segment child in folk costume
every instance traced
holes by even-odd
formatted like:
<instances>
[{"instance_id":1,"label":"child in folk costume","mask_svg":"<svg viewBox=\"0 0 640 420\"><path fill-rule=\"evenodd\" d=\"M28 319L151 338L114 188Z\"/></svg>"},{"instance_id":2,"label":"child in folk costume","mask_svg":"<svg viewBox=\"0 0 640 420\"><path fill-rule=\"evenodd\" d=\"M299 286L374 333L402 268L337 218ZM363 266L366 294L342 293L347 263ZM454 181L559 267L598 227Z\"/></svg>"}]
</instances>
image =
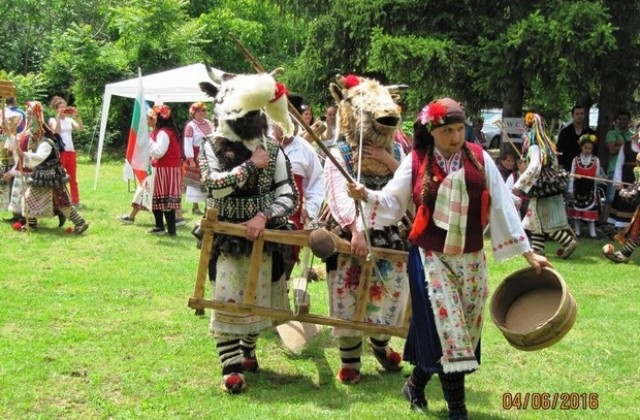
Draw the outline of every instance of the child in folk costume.
<instances>
[{"instance_id":1,"label":"child in folk costume","mask_svg":"<svg viewBox=\"0 0 640 420\"><path fill-rule=\"evenodd\" d=\"M61 227L67 217L74 223L73 234L83 234L90 226L72 205L71 197L66 187L68 176L61 164L59 148L61 144L60 136L53 132L44 122L41 103L32 101L29 105L29 112L36 117L37 131L32 135L34 140L37 141L34 151L24 151L20 146L16 150L17 156L25 168L32 169L27 175L26 183L28 186L24 194L23 214L30 229L37 229L37 217L51 217L55 215L59 215Z\"/></svg>"},{"instance_id":2,"label":"child in folk costume","mask_svg":"<svg viewBox=\"0 0 640 420\"><path fill-rule=\"evenodd\" d=\"M523 227L531 232L531 244L535 252L544 255L547 236L556 241L562 246L556 253L562 259L568 259L576 249L578 245L573 232L569 227L566 208L563 195L566 189L566 179L568 175L563 169L559 168L554 144L547 135L544 130L542 117L538 114L528 113L524 120L527 130L524 137L523 152L526 156L527 168L514 185L513 193L519 196L529 195L529 205L523 221Z\"/></svg>"},{"instance_id":3,"label":"child in folk costume","mask_svg":"<svg viewBox=\"0 0 640 420\"><path fill-rule=\"evenodd\" d=\"M202 215L203 213L198 204L206 202L207 192L200 180L200 172L198 160L199 154L203 139L214 131L213 123L210 120L206 119L207 107L203 102L197 102L190 105L189 112L191 119L185 126L183 140L184 154L185 160L184 164L186 168L185 174L186 194L186 201L193 203L192 213L196 215Z\"/></svg>"},{"instance_id":4,"label":"child in folk costume","mask_svg":"<svg viewBox=\"0 0 640 420\"><path fill-rule=\"evenodd\" d=\"M569 205L567 209L567 216L574 219L574 231L577 236L581 236L581 225L582 221L586 221L589 226L589 234L592 239L597 239L595 223L599 219L598 208L598 197L596 191L595 178L600 174L600 160L592 154L598 137L594 134L584 134L579 138L579 142L581 153L573 159L571 166L571 174L577 176L572 176L569 182L568 190L569 196Z\"/></svg>"},{"instance_id":5,"label":"child in folk costume","mask_svg":"<svg viewBox=\"0 0 640 420\"><path fill-rule=\"evenodd\" d=\"M267 136L267 120L261 108L274 120L281 124L288 135L293 131L287 112L286 88L269 74L247 75L229 75L209 68L210 76L216 85L201 83L202 89L216 98L215 112L219 123L217 130L203 142L200 157L200 168L203 182L209 190L208 207L217 209L219 220L247 225L246 238L216 234L209 266L209 277L213 283L213 299L231 302L243 302L249 267L252 242L262 236L265 228L285 228L288 219L298 208L298 194L287 158L277 143ZM255 315L246 315L213 309L210 328L215 340L222 369L223 381L222 387L229 393L241 393L246 387L244 371L256 372L258 368L255 347L260 333L273 325L273 320ZM284 245L267 242L261 257L255 305L284 309L289 307L282 255Z\"/></svg>"},{"instance_id":6,"label":"child in folk costume","mask_svg":"<svg viewBox=\"0 0 640 420\"><path fill-rule=\"evenodd\" d=\"M338 104L340 136L331 152L341 167L355 179L359 179L370 188L379 189L391 179L404 154L401 146L393 140L400 120L399 108L393 99L392 90L375 80L348 74L345 78L339 77L336 84L332 84L332 93ZM324 168L328 205L330 212L329 227L351 243L352 255L339 253L326 259L327 281L330 303L330 316L346 320L354 320L361 272L368 250L364 229L368 229L373 246L391 249L405 250L405 243L399 235L395 223L380 223L376 220L365 227L356 227L359 212L356 203L348 197L345 179L332 160L326 158ZM406 263L395 263L380 259L375 262L370 282L365 320L372 323L399 326L403 319L408 297ZM338 343L341 365L336 378L344 384L354 384L360 381L361 359L364 332L335 326L331 332ZM372 334L367 341L377 361L386 371L397 372L401 370L402 356L389 346L391 337L387 334Z\"/></svg>"},{"instance_id":7,"label":"child in folk costume","mask_svg":"<svg viewBox=\"0 0 640 420\"><path fill-rule=\"evenodd\" d=\"M410 236L413 245L409 258L409 278L412 301L412 316L403 358L416 366L403 388L403 394L413 410L423 412L428 408L424 390L431 377L438 373L451 419L467 419L464 383L465 375L478 369L480 362L480 338L484 317L483 312L488 293L486 260L483 249L483 230L488 222L491 226L491 239L494 258L499 261L520 254L538 271L551 264L545 258L532 251L508 190L493 160L480 146L465 141L465 114L460 104L452 99L445 98L432 101L420 113L414 125L414 149L395 173L393 179L380 191L369 190L358 184L349 184L350 193L353 197L365 200L364 207L367 220L377 219L379 223L391 223L400 219L412 202L418 208Z\"/></svg>"},{"instance_id":8,"label":"child in folk costume","mask_svg":"<svg viewBox=\"0 0 640 420\"><path fill-rule=\"evenodd\" d=\"M624 246L620 251L615 251L614 245L608 244L603 247L603 253L606 258L615 263L627 263L640 242L640 151L636 156L636 165L633 169L635 181L632 185L628 186L619 193L620 197L636 207L635 211L631 220L630 224L613 237Z\"/></svg>"}]
</instances>

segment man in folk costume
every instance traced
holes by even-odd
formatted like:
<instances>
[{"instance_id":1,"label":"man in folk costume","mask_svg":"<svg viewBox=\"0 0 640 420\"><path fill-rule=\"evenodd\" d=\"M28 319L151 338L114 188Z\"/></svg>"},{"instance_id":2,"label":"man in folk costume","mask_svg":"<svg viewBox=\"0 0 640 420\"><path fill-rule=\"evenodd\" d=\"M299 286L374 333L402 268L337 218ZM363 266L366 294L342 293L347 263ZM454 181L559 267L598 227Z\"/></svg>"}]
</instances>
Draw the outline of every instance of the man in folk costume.
<instances>
[{"instance_id":1,"label":"man in folk costume","mask_svg":"<svg viewBox=\"0 0 640 420\"><path fill-rule=\"evenodd\" d=\"M523 152L526 156L527 168L514 185L513 192L518 196L529 195L529 205L523 221L523 227L531 232L531 244L535 252L541 255L545 255L545 244L547 236L559 243L561 247L557 252L558 256L563 259L569 258L578 246L575 236L568 223L567 213L563 195L566 189L568 174L558 165L555 147L544 130L542 117L538 114L528 113L525 118L525 124L527 128L524 139Z\"/></svg>"},{"instance_id":2,"label":"man in folk costume","mask_svg":"<svg viewBox=\"0 0 640 420\"><path fill-rule=\"evenodd\" d=\"M185 127L184 131L183 142L186 171L185 172L186 196L186 201L193 203L192 213L196 215L202 215L203 213L198 204L206 201L207 193L200 180L200 173L198 161L199 153L203 139L212 133L214 129L213 123L206 118L207 108L206 104L202 102L196 102L191 105L189 109L190 120Z\"/></svg>"},{"instance_id":3,"label":"man in folk costume","mask_svg":"<svg viewBox=\"0 0 640 420\"><path fill-rule=\"evenodd\" d=\"M24 195L23 214L27 220L28 228L37 229L37 217L50 217L58 214L62 214L61 225L67 217L74 223L73 234L83 234L90 226L72 205L71 200L66 184L68 177L61 164L59 148L61 140L59 136L50 129L44 122L42 107L39 102L32 102L28 110L35 116L37 130L33 135L37 142L35 151L23 151L21 147L17 148L17 154L25 168L29 168L33 171L28 175L26 182L28 186Z\"/></svg>"},{"instance_id":4,"label":"man in folk costume","mask_svg":"<svg viewBox=\"0 0 640 420\"><path fill-rule=\"evenodd\" d=\"M495 259L499 261L520 254L538 271L549 264L545 257L536 254L532 251L508 190L493 160L480 146L465 141L465 114L459 103L447 97L433 101L423 108L414 124L414 143L411 155L404 160L392 178L381 191L370 190L359 184L349 184L350 196L363 200L365 219L372 223L392 223L402 218L411 203L418 208L409 238L413 244L409 257L409 280L412 302L412 315L403 358L416 366L403 388L403 394L413 410L423 412L427 410L426 386L432 375L438 374L451 419L466 419L464 376L478 369L480 362L480 340L484 308L488 293L487 272L483 234L485 226L490 223L492 248Z\"/></svg>"},{"instance_id":5,"label":"man in folk costume","mask_svg":"<svg viewBox=\"0 0 640 420\"><path fill-rule=\"evenodd\" d=\"M353 75L338 78L337 84L331 84L331 91L338 104L340 138L331 152L346 171L372 189L381 189L392 176L404 154L401 148L393 139L400 119L399 110L393 96L396 90L381 85L378 81ZM368 252L363 228L357 228L358 210L355 202L348 197L345 179L333 162L327 158L323 167L327 191L327 201L330 212L329 228L351 242L354 255L339 254L326 258L327 274L331 316L347 320L354 320L361 267ZM406 264L377 259L374 265L369 296L365 319L369 322L388 325L399 325L402 321L408 299ZM359 382L360 376L363 332L350 329L335 327L332 332L338 344L342 364L336 378L342 383L351 384ZM402 356L389 347L390 336L386 334L374 334L367 340L375 357L386 371L400 371ZM374 220L371 225L371 239L374 246L386 248L403 250L405 245L398 233L396 224L384 224Z\"/></svg>"},{"instance_id":6,"label":"man in folk costume","mask_svg":"<svg viewBox=\"0 0 640 420\"><path fill-rule=\"evenodd\" d=\"M628 263L631 256L640 242L640 151L636 155L635 167L633 169L634 183L619 191L620 200L625 200L629 205L633 205L635 209L629 225L624 228L613 237L622 245L622 250L616 251L612 244L608 244L603 247L603 253L606 258L615 263Z\"/></svg>"},{"instance_id":7,"label":"man in folk costume","mask_svg":"<svg viewBox=\"0 0 640 420\"><path fill-rule=\"evenodd\" d=\"M219 220L247 225L246 238L216 234L208 274L214 283L214 299L229 302L242 302L247 282L252 242L262 236L265 228L286 228L288 219L298 208L298 194L287 157L276 142L267 136L267 116L281 124L289 135L292 129L287 110L286 88L269 74L247 75L232 75L209 69L210 76L215 84L201 83L203 90L215 97L215 112L219 125L215 132L204 141L200 157L200 166L203 184L209 189L208 207L218 209ZM223 388L230 393L241 393L246 387L243 371L255 372L258 368L255 349L260 332L272 326L273 320L254 315L245 315L219 310L213 310L210 328L215 340L222 369ZM283 245L266 242L259 269L256 305L281 309L288 308L287 287L284 278Z\"/></svg>"}]
</instances>

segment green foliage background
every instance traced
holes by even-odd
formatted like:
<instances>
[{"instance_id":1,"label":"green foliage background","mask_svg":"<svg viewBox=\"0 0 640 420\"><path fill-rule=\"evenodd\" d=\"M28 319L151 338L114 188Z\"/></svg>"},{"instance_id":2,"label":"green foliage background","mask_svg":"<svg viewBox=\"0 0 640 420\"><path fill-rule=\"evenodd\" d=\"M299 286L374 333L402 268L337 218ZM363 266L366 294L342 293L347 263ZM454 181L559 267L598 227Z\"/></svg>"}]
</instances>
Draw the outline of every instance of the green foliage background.
<instances>
[{"instance_id":1,"label":"green foliage background","mask_svg":"<svg viewBox=\"0 0 640 420\"><path fill-rule=\"evenodd\" d=\"M105 84L136 76L138 66L147 74L197 62L207 62L230 72L254 72L227 36L230 32L236 34L268 70L280 65L286 69L284 80L292 92L301 93L319 114L332 101L327 88L337 73L355 73L373 76L385 83L404 83L410 86L404 98L405 119L412 120L420 106L437 96L450 95L465 103L471 115L484 108L503 107L505 116L520 116L524 108L542 113L550 124L569 119L568 112L574 102L600 105L599 127L601 138L619 108L637 110L636 93L640 77L639 26L633 21L640 11L640 0L539 0L525 1L437 0L328 0L317 2L298 0L127 0L119 2L108 0L0 0L0 30L4 35L0 40L0 78L13 80L18 87L18 101L35 100L47 101L53 95L62 95L81 110L86 126L97 127ZM123 154L132 103L114 98L108 128L107 147L119 157ZM94 153L93 142L97 134L95 127L78 134L76 141L86 153Z\"/></svg>"}]
</instances>

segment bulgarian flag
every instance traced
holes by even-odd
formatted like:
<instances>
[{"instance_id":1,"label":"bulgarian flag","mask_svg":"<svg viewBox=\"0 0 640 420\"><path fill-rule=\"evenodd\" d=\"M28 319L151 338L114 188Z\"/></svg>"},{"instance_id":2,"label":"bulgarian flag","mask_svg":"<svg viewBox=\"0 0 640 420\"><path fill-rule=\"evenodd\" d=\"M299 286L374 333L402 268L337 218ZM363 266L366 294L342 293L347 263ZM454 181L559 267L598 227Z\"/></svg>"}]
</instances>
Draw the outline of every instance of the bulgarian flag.
<instances>
[{"instance_id":1,"label":"bulgarian flag","mask_svg":"<svg viewBox=\"0 0 640 420\"><path fill-rule=\"evenodd\" d=\"M137 91L133 112L130 131L129 132L126 159L132 168L135 175L140 184L151 173L150 169L148 140L149 136L146 117L146 110L141 72L140 67L138 70L139 75Z\"/></svg>"}]
</instances>

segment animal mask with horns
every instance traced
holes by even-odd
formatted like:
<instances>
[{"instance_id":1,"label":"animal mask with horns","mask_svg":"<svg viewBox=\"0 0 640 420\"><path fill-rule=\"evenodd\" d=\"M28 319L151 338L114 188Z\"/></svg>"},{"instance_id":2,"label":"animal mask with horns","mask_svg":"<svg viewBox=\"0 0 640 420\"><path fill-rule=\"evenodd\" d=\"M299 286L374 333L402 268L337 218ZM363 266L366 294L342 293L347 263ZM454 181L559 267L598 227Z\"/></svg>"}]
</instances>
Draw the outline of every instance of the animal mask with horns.
<instances>
[{"instance_id":1,"label":"animal mask with horns","mask_svg":"<svg viewBox=\"0 0 640 420\"><path fill-rule=\"evenodd\" d=\"M407 85L399 85L385 86L373 79L350 74L346 76L338 75L335 83L330 84L330 91L336 102L338 109L338 125L340 134L356 152L359 147L361 136L364 144L368 144L385 149L391 154L394 136L401 120L401 116L398 102L400 89L404 89ZM390 170L383 163L364 157L362 164L361 173L382 176L390 175Z\"/></svg>"},{"instance_id":2,"label":"animal mask with horns","mask_svg":"<svg viewBox=\"0 0 640 420\"><path fill-rule=\"evenodd\" d=\"M261 141L266 130L266 119L264 114L281 126L287 135L293 134L293 125L288 114L287 96L288 92L285 86L275 80L275 76L283 72L280 67L269 74L265 73L248 75L242 74L237 75L214 69L207 65L207 71L213 83L203 82L199 84L201 89L210 96L214 97L214 112L219 124L217 132L232 142L243 142L250 150L254 150Z\"/></svg>"}]
</instances>

